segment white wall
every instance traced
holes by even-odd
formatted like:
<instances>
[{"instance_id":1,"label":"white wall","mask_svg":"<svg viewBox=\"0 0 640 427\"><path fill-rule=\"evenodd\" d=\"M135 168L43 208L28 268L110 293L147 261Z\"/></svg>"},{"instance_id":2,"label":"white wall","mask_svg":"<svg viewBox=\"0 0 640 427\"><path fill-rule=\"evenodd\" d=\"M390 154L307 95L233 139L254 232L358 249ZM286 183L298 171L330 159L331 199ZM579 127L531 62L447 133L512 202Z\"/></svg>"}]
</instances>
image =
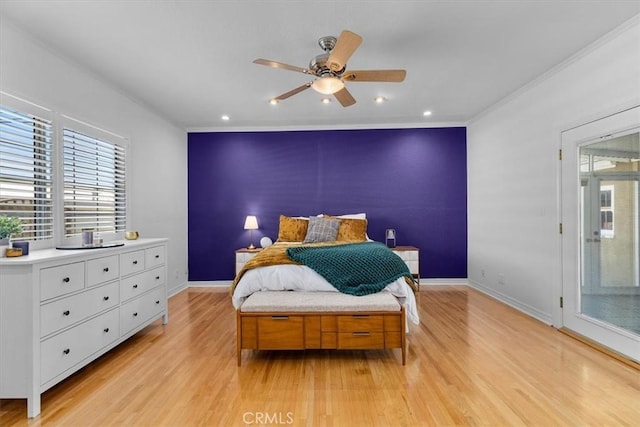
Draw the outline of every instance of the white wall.
<instances>
[{"instance_id":1,"label":"white wall","mask_svg":"<svg viewBox=\"0 0 640 427\"><path fill-rule=\"evenodd\" d=\"M57 55L3 19L0 23L0 90L104 129L111 131L128 138L130 146L129 171L129 190L130 228L138 230L143 237L169 237L168 287L171 293L186 285L187 259L187 135L185 131L131 99L91 73Z\"/></svg>"},{"instance_id":2,"label":"white wall","mask_svg":"<svg viewBox=\"0 0 640 427\"><path fill-rule=\"evenodd\" d=\"M640 103L640 19L636 17L555 69L469 123L467 136L468 196L468 275L470 284L550 324L557 316L561 282L560 238L558 233L559 215L559 165L560 131Z\"/></svg>"}]
</instances>

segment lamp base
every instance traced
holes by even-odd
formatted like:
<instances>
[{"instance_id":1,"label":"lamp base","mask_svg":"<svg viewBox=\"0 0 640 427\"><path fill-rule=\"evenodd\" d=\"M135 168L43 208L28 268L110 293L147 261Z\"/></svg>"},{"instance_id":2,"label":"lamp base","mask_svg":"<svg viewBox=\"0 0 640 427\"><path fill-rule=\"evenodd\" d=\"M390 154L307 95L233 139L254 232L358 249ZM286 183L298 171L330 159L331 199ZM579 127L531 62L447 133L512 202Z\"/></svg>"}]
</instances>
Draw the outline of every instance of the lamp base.
<instances>
[{"instance_id":1,"label":"lamp base","mask_svg":"<svg viewBox=\"0 0 640 427\"><path fill-rule=\"evenodd\" d=\"M249 249L255 249L255 246L252 244L251 244L246 248Z\"/></svg>"}]
</instances>

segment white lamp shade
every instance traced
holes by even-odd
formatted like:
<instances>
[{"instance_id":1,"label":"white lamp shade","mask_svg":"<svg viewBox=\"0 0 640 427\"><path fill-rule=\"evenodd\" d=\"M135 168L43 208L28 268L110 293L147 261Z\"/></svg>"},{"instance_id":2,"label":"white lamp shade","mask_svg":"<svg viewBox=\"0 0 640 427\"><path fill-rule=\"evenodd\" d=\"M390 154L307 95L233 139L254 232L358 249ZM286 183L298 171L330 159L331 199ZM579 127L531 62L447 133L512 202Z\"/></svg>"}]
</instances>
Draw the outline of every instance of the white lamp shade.
<instances>
[{"instance_id":1,"label":"white lamp shade","mask_svg":"<svg viewBox=\"0 0 640 427\"><path fill-rule=\"evenodd\" d=\"M252 215L248 215L250 216L247 216L244 224L244 229L247 230L251 230L258 229L258 226L257 217Z\"/></svg>"},{"instance_id":2,"label":"white lamp shade","mask_svg":"<svg viewBox=\"0 0 640 427\"><path fill-rule=\"evenodd\" d=\"M322 77L316 80L312 84L312 88L318 92L327 95L333 94L339 91L344 88L344 82L336 77L331 76L329 77Z\"/></svg>"}]
</instances>

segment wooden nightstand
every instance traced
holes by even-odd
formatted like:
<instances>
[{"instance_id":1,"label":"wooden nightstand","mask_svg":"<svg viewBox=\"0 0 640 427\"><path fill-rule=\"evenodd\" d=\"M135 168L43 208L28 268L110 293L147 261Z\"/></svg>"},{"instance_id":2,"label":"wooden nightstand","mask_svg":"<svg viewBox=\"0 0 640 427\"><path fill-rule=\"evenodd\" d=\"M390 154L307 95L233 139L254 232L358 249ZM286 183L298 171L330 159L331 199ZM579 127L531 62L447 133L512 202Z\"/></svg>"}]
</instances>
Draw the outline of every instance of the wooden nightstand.
<instances>
[{"instance_id":1,"label":"wooden nightstand","mask_svg":"<svg viewBox=\"0 0 640 427\"><path fill-rule=\"evenodd\" d=\"M412 246L397 246L390 249L400 257L404 260L408 267L410 272L419 284L420 275L419 268L419 248Z\"/></svg>"},{"instance_id":2,"label":"wooden nightstand","mask_svg":"<svg viewBox=\"0 0 640 427\"><path fill-rule=\"evenodd\" d=\"M253 249L243 248L235 251L235 256L236 266L235 273L237 274L241 270L245 263L255 256L256 254L262 250L262 248L255 248Z\"/></svg>"}]
</instances>

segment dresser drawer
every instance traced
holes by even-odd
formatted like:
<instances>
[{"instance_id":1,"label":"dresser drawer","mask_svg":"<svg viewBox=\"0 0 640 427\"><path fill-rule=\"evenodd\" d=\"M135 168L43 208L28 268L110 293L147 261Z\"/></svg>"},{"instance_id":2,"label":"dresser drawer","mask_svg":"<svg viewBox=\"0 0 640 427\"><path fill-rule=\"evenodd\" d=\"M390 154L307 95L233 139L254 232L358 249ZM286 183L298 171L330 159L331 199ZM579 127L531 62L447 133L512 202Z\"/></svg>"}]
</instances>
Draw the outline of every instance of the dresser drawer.
<instances>
[{"instance_id":1,"label":"dresser drawer","mask_svg":"<svg viewBox=\"0 0 640 427\"><path fill-rule=\"evenodd\" d=\"M145 250L145 262L146 268L151 268L165 264L165 246L158 246L151 248Z\"/></svg>"},{"instance_id":2,"label":"dresser drawer","mask_svg":"<svg viewBox=\"0 0 640 427\"><path fill-rule=\"evenodd\" d=\"M262 349L266 350L273 349L304 349L304 334L303 330L304 324L304 320L303 316L298 316L275 315L271 316L258 317L258 349Z\"/></svg>"},{"instance_id":3,"label":"dresser drawer","mask_svg":"<svg viewBox=\"0 0 640 427\"><path fill-rule=\"evenodd\" d=\"M67 294L84 288L85 276L85 266L84 262L79 262L70 264L48 268L40 270L40 301L44 301L49 299Z\"/></svg>"},{"instance_id":4,"label":"dresser drawer","mask_svg":"<svg viewBox=\"0 0 640 427\"><path fill-rule=\"evenodd\" d=\"M41 371L40 384L44 384L80 362L94 353L118 339L118 310L114 309L64 332L41 342Z\"/></svg>"},{"instance_id":5,"label":"dresser drawer","mask_svg":"<svg viewBox=\"0 0 640 427\"><path fill-rule=\"evenodd\" d=\"M94 259L87 261L87 286L91 286L117 279L119 276L119 268L118 255L114 255L112 256Z\"/></svg>"},{"instance_id":6,"label":"dresser drawer","mask_svg":"<svg viewBox=\"0 0 640 427\"><path fill-rule=\"evenodd\" d=\"M143 271L145 268L145 253L144 249L139 251L129 252L120 255L120 272L122 276L126 276Z\"/></svg>"},{"instance_id":7,"label":"dresser drawer","mask_svg":"<svg viewBox=\"0 0 640 427\"><path fill-rule=\"evenodd\" d=\"M164 310L165 298L165 291L164 287L158 287L150 292L132 300L122 305L120 309L120 314L121 336L133 330L155 316L159 314Z\"/></svg>"},{"instance_id":8,"label":"dresser drawer","mask_svg":"<svg viewBox=\"0 0 640 427\"><path fill-rule=\"evenodd\" d=\"M40 325L41 337L48 335L94 315L100 312L115 306L119 303L118 284L114 282L110 284L94 288L85 292L71 296L45 304L41 306Z\"/></svg>"},{"instance_id":9,"label":"dresser drawer","mask_svg":"<svg viewBox=\"0 0 640 427\"><path fill-rule=\"evenodd\" d=\"M382 315L363 315L353 314L355 315L343 316L337 316L337 325L339 333L356 332L382 332L383 330L384 320Z\"/></svg>"},{"instance_id":10,"label":"dresser drawer","mask_svg":"<svg viewBox=\"0 0 640 427\"><path fill-rule=\"evenodd\" d=\"M127 277L128 278L121 279L120 284L120 296L122 301L125 301L135 297L141 295L157 286L165 283L165 272L164 267L160 267L153 270Z\"/></svg>"},{"instance_id":11,"label":"dresser drawer","mask_svg":"<svg viewBox=\"0 0 640 427\"><path fill-rule=\"evenodd\" d=\"M338 342L337 349L379 349L384 348L384 332L350 332L342 333L338 333Z\"/></svg>"}]
</instances>

